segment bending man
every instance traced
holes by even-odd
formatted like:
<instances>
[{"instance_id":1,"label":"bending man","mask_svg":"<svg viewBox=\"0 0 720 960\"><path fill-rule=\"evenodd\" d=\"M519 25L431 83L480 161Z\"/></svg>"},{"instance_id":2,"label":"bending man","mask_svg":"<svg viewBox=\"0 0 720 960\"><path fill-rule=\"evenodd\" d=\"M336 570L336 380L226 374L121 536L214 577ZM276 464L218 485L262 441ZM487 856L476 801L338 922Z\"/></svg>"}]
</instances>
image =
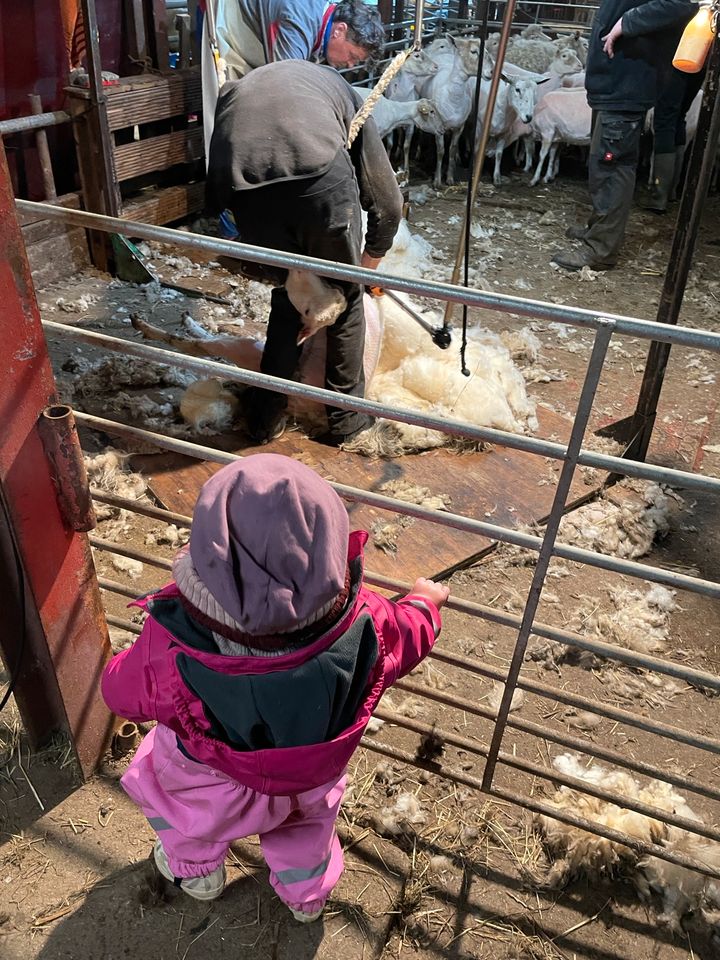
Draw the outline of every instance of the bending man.
<instances>
[{"instance_id":1,"label":"bending man","mask_svg":"<svg viewBox=\"0 0 720 960\"><path fill-rule=\"evenodd\" d=\"M302 61L287 61L260 67L241 80L228 82L221 91L210 152L207 185L207 204L211 212L228 208L233 211L241 242L352 264L375 268L391 245L402 215L402 195L372 117L366 121L349 151L345 146L351 121L362 100L349 84L332 69ZM326 388L358 398L364 395L363 354L365 329L362 286L338 281L348 305L327 332ZM266 345L261 366L262 373L293 379L303 345L297 343L304 325L283 286L273 290ZM270 390L250 389L246 411L251 437L260 444L282 433L287 398ZM366 415L328 407L329 443L340 444L372 424ZM361 208L368 212L367 233L363 250Z\"/></svg>"}]
</instances>

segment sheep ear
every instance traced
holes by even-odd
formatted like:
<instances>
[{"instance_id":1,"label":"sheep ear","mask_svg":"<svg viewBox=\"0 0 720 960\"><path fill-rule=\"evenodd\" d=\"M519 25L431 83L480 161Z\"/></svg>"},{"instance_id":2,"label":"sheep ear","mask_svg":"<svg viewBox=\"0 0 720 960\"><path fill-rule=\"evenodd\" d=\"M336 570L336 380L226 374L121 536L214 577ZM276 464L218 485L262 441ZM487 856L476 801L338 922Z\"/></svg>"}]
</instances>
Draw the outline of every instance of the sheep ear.
<instances>
[{"instance_id":1,"label":"sheep ear","mask_svg":"<svg viewBox=\"0 0 720 960\"><path fill-rule=\"evenodd\" d=\"M549 77L544 77L536 81L536 84L542 84L546 82L551 78Z\"/></svg>"},{"instance_id":2,"label":"sheep ear","mask_svg":"<svg viewBox=\"0 0 720 960\"><path fill-rule=\"evenodd\" d=\"M513 79L507 76L503 73L501 71L500 77L503 81L511 85L513 85Z\"/></svg>"},{"instance_id":3,"label":"sheep ear","mask_svg":"<svg viewBox=\"0 0 720 960\"><path fill-rule=\"evenodd\" d=\"M456 46L455 40L453 36L451 34L447 34L446 37L453 46Z\"/></svg>"},{"instance_id":4,"label":"sheep ear","mask_svg":"<svg viewBox=\"0 0 720 960\"><path fill-rule=\"evenodd\" d=\"M419 106L419 112L424 115L426 115L429 113L429 109L427 105L424 104Z\"/></svg>"}]
</instances>

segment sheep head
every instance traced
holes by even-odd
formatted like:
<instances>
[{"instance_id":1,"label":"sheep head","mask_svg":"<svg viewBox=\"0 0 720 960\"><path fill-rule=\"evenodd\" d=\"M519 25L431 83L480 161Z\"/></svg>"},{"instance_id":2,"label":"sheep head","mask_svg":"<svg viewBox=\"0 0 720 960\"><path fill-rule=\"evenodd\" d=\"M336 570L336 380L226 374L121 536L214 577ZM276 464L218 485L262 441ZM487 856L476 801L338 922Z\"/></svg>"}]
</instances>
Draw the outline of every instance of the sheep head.
<instances>
[{"instance_id":1,"label":"sheep head","mask_svg":"<svg viewBox=\"0 0 720 960\"><path fill-rule=\"evenodd\" d=\"M436 74L438 70L438 65L424 50L420 49L412 52L403 65L402 70L408 74L413 76L424 77L432 76Z\"/></svg>"},{"instance_id":2,"label":"sheep head","mask_svg":"<svg viewBox=\"0 0 720 960\"><path fill-rule=\"evenodd\" d=\"M341 290L322 278L309 272L290 269L285 285L289 299L302 318L303 325L298 335L297 342L299 346L324 327L334 324L347 306L347 301Z\"/></svg>"},{"instance_id":3,"label":"sheep head","mask_svg":"<svg viewBox=\"0 0 720 960\"><path fill-rule=\"evenodd\" d=\"M428 99L422 99L417 101L417 105L416 126L424 132L434 135L440 135L444 133L445 127L443 120L434 103Z\"/></svg>"}]
</instances>

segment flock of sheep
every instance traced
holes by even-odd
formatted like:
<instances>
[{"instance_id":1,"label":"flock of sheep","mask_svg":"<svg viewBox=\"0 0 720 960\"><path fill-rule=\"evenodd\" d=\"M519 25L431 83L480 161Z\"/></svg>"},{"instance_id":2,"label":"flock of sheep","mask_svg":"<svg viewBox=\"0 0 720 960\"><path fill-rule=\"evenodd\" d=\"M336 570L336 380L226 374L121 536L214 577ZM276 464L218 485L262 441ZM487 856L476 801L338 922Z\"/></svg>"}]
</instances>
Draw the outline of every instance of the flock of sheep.
<instances>
[{"instance_id":1,"label":"flock of sheep","mask_svg":"<svg viewBox=\"0 0 720 960\"><path fill-rule=\"evenodd\" d=\"M587 103L583 80L588 41L577 31L551 38L539 24L531 24L508 42L496 103L492 115L487 155L495 158L493 183L501 184L501 164L504 151L515 143L524 150L524 170L529 173L534 163L536 141L542 145L530 184L537 185L547 160L544 182L551 182L558 173L560 144L589 145L591 133L591 110ZM413 52L374 108L373 115L383 138L399 128L404 131L403 174L409 174L410 142L415 128L434 136L437 150L434 187L441 189L446 134L451 134L445 183L454 184L460 142L472 113L481 43L478 38L461 38L448 35L436 38L422 50ZM500 35L496 33L488 35L482 68L476 135L478 140L486 112L493 69L499 48ZM358 87L365 98L371 90Z\"/></svg>"}]
</instances>

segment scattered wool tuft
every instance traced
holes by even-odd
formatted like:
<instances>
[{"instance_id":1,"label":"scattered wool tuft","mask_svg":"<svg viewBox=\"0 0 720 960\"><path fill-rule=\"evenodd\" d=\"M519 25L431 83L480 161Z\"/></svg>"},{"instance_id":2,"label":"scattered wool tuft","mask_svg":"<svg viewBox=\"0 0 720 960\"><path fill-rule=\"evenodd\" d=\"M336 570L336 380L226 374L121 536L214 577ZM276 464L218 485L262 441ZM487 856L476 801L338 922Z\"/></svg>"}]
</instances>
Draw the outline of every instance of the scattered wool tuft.
<instances>
[{"instance_id":1,"label":"scattered wool tuft","mask_svg":"<svg viewBox=\"0 0 720 960\"><path fill-rule=\"evenodd\" d=\"M148 533L145 538L145 544L150 546L159 545L168 545L174 548L178 548L188 543L190 538L190 529L183 527L179 527L174 524L168 524L164 530L158 533Z\"/></svg>"},{"instance_id":2,"label":"scattered wool tuft","mask_svg":"<svg viewBox=\"0 0 720 960\"><path fill-rule=\"evenodd\" d=\"M536 364L541 348L541 343L538 337L527 326L519 330L505 330L500 333L500 339L509 352L514 361L524 361L530 364Z\"/></svg>"},{"instance_id":3,"label":"scattered wool tuft","mask_svg":"<svg viewBox=\"0 0 720 960\"><path fill-rule=\"evenodd\" d=\"M415 795L408 793L399 793L393 806L387 806L381 809L376 819L376 826L380 833L391 836L398 836L404 833L415 833L414 827L427 822L427 817Z\"/></svg>"},{"instance_id":4,"label":"scattered wool tuft","mask_svg":"<svg viewBox=\"0 0 720 960\"><path fill-rule=\"evenodd\" d=\"M449 871L453 869L453 863L447 856L441 855L434 855L428 861L429 871L433 874L440 874Z\"/></svg>"},{"instance_id":5,"label":"scattered wool tuft","mask_svg":"<svg viewBox=\"0 0 720 960\"><path fill-rule=\"evenodd\" d=\"M585 634L622 647L646 654L665 651L669 628L669 614L677 608L673 592L661 586L655 586L645 592L624 587L610 590L609 595L615 609L608 612L600 609L598 603L593 600L593 608L589 611L578 610L573 618L573 624L578 618L583 625Z\"/></svg>"},{"instance_id":6,"label":"scattered wool tuft","mask_svg":"<svg viewBox=\"0 0 720 960\"><path fill-rule=\"evenodd\" d=\"M135 396L122 391L107 399L105 406L106 411L123 414L132 419L141 421L144 425L156 428L165 427L167 419L173 416L175 411L173 404L168 402L162 403L157 402L147 395Z\"/></svg>"},{"instance_id":7,"label":"scattered wool tuft","mask_svg":"<svg viewBox=\"0 0 720 960\"><path fill-rule=\"evenodd\" d=\"M548 854L556 859L548 874L548 884L559 888L575 878L586 877L592 882L622 875L631 880L642 899L651 904L659 897L662 907L658 920L679 932L683 918L713 906L718 890L716 882L702 875L651 856L644 856L623 844L597 836L544 815L535 815L534 822L544 838ZM585 794L573 788L561 786L549 802L560 810L566 810L607 827L621 831L644 843L657 843L671 850L683 853L716 869L720 868L720 845L658 820ZM560 773L585 781L630 799L699 823L702 819L688 806L684 797L664 781L654 780L643 786L626 771L612 771L599 764L584 765L577 755L567 753L554 758L553 765Z\"/></svg>"},{"instance_id":8,"label":"scattered wool tuft","mask_svg":"<svg viewBox=\"0 0 720 960\"><path fill-rule=\"evenodd\" d=\"M134 559L117 555L112 555L111 562L114 568L120 572L126 573L132 580L139 580L144 571L143 563Z\"/></svg>"},{"instance_id":9,"label":"scattered wool tuft","mask_svg":"<svg viewBox=\"0 0 720 960\"><path fill-rule=\"evenodd\" d=\"M227 389L219 379L196 381L184 393L180 402L180 411L185 421L196 430L201 431L213 430L219 432L230 429L240 411L240 404L236 395Z\"/></svg>"},{"instance_id":10,"label":"scattered wool tuft","mask_svg":"<svg viewBox=\"0 0 720 960\"><path fill-rule=\"evenodd\" d=\"M366 732L369 734L374 734L378 732L385 725L385 721L379 718L372 716L366 726Z\"/></svg>"},{"instance_id":11,"label":"scattered wool tuft","mask_svg":"<svg viewBox=\"0 0 720 960\"><path fill-rule=\"evenodd\" d=\"M487 698L487 702L491 709L497 713L499 711L505 688L505 684L499 681L493 681L492 689ZM521 689L516 689L513 693L510 708L510 712L521 709L525 701L525 692Z\"/></svg>"},{"instance_id":12,"label":"scattered wool tuft","mask_svg":"<svg viewBox=\"0 0 720 960\"><path fill-rule=\"evenodd\" d=\"M413 503L425 508L439 510L447 510L451 502L451 498L445 494L432 494L429 488L414 484L407 480L400 478L383 483L378 491L403 502Z\"/></svg>"},{"instance_id":13,"label":"scattered wool tuft","mask_svg":"<svg viewBox=\"0 0 720 960\"><path fill-rule=\"evenodd\" d=\"M138 500L146 496L147 484L145 480L140 474L127 471L125 466L130 454L126 454L109 446L103 453L84 457L84 462L90 483L106 492L127 499Z\"/></svg>"},{"instance_id":14,"label":"scattered wool tuft","mask_svg":"<svg viewBox=\"0 0 720 960\"><path fill-rule=\"evenodd\" d=\"M195 375L169 366L133 357L116 355L110 357L89 366L81 365L76 391L79 396L94 398L107 394L115 395L118 391L128 387L137 389L143 387L174 386L187 387L197 379Z\"/></svg>"},{"instance_id":15,"label":"scattered wool tuft","mask_svg":"<svg viewBox=\"0 0 720 960\"><path fill-rule=\"evenodd\" d=\"M670 496L655 482L633 481L622 486L639 494L639 498L625 499L618 503L609 498L603 498L579 508L564 517L561 522L559 532L561 542L628 559L635 559L649 552L656 538L665 536L669 532L671 519L678 505L672 501L679 499L674 495Z\"/></svg>"},{"instance_id":16,"label":"scattered wool tuft","mask_svg":"<svg viewBox=\"0 0 720 960\"><path fill-rule=\"evenodd\" d=\"M111 648L114 654L116 654L132 646L135 640L134 634L122 629L113 627L109 627L109 636Z\"/></svg>"}]
</instances>

